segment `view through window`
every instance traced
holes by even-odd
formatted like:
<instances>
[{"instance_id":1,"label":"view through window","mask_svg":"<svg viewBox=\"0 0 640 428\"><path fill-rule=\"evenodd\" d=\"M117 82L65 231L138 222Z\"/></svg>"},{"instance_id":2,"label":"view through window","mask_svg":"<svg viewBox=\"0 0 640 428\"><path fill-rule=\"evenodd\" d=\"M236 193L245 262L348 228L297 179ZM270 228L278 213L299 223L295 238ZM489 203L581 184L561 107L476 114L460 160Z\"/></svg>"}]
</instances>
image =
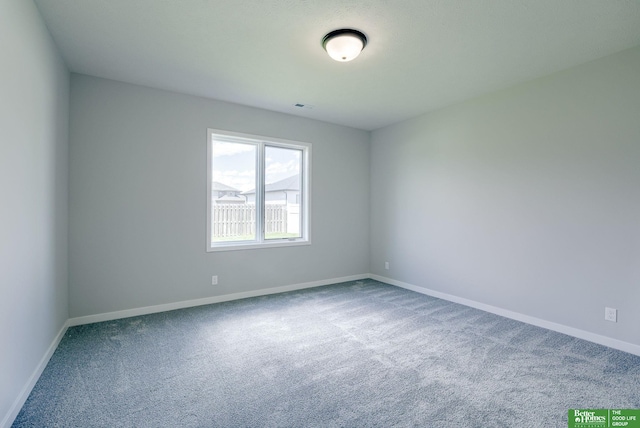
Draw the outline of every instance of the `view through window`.
<instances>
[{"instance_id":1,"label":"view through window","mask_svg":"<svg viewBox=\"0 0 640 428\"><path fill-rule=\"evenodd\" d=\"M308 242L308 179L310 148L308 144L209 130L208 153L209 157L208 250L243 248L253 246L299 244Z\"/></svg>"}]
</instances>

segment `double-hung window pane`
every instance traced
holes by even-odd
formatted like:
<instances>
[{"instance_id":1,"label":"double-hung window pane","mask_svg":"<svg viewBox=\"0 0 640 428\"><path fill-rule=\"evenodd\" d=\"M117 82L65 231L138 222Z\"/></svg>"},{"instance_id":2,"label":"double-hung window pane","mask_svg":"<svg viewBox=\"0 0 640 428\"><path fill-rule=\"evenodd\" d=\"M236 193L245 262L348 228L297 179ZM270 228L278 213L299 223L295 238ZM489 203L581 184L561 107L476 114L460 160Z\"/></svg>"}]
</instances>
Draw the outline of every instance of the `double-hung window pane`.
<instances>
[{"instance_id":1,"label":"double-hung window pane","mask_svg":"<svg viewBox=\"0 0 640 428\"><path fill-rule=\"evenodd\" d=\"M223 138L212 139L212 180L211 187L212 219L211 238L212 242L246 241L254 241L256 237L256 218L255 205L248 204L245 192L251 188L255 189L256 179L256 171L257 145L243 142L233 142Z\"/></svg>"},{"instance_id":2,"label":"double-hung window pane","mask_svg":"<svg viewBox=\"0 0 640 428\"><path fill-rule=\"evenodd\" d=\"M265 185L264 189L265 207L265 240L301 238L301 218L300 214L302 181L301 175L302 171L302 150L289 148L265 146Z\"/></svg>"},{"instance_id":3,"label":"double-hung window pane","mask_svg":"<svg viewBox=\"0 0 640 428\"><path fill-rule=\"evenodd\" d=\"M309 191L311 146L307 144L272 139L214 130L209 130L208 145L208 207L207 250L211 251L285 245L309 244Z\"/></svg>"}]
</instances>

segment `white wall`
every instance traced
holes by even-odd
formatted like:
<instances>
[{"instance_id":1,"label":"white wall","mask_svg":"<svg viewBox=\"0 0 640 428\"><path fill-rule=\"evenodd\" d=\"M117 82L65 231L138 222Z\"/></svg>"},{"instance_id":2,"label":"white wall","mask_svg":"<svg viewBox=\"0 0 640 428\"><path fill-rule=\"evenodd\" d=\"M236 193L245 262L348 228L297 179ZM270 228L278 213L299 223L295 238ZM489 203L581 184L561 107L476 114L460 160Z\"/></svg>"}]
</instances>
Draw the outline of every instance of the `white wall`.
<instances>
[{"instance_id":1,"label":"white wall","mask_svg":"<svg viewBox=\"0 0 640 428\"><path fill-rule=\"evenodd\" d=\"M76 317L341 277L369 273L369 133L283 114L80 75L72 74L70 148L70 314ZM208 127L312 143L312 246L206 253L206 131ZM210 286L213 274L219 275L219 287Z\"/></svg>"},{"instance_id":2,"label":"white wall","mask_svg":"<svg viewBox=\"0 0 640 428\"><path fill-rule=\"evenodd\" d=\"M374 274L638 345L640 341L640 97L640 47L513 88L482 97L373 132L371 170L371 269ZM604 305L619 309L618 324L604 321ZM384 261L390 261L391 269L384 271Z\"/></svg>"},{"instance_id":3,"label":"white wall","mask_svg":"<svg viewBox=\"0 0 640 428\"><path fill-rule=\"evenodd\" d=\"M11 421L21 405L20 398L43 357L68 318L67 299L67 181L69 75L32 1L14 0L0 0L0 426Z\"/></svg>"}]
</instances>

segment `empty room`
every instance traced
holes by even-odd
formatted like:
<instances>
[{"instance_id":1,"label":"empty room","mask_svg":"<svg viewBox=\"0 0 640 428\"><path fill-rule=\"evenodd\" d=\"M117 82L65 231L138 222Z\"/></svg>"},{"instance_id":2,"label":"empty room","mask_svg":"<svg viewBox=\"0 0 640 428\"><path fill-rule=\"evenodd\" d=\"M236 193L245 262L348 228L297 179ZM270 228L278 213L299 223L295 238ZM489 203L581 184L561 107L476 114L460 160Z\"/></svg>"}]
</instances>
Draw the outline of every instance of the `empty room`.
<instances>
[{"instance_id":1,"label":"empty room","mask_svg":"<svg viewBox=\"0 0 640 428\"><path fill-rule=\"evenodd\" d=\"M640 8L636 0L328 0L322 1L121 0L0 0L0 427L569 427L640 426Z\"/></svg>"}]
</instances>

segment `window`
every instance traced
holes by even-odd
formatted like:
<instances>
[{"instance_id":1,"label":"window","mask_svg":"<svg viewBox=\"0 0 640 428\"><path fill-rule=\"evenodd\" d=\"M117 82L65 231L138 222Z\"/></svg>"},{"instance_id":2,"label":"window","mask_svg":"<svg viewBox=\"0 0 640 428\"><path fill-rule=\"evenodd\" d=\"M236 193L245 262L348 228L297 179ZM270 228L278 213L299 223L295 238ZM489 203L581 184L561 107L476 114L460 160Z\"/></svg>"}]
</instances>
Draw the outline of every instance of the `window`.
<instances>
[{"instance_id":1,"label":"window","mask_svg":"<svg viewBox=\"0 0 640 428\"><path fill-rule=\"evenodd\" d=\"M245 249L309 244L310 169L311 149L310 144L209 129L207 149L207 251Z\"/></svg>"}]
</instances>

